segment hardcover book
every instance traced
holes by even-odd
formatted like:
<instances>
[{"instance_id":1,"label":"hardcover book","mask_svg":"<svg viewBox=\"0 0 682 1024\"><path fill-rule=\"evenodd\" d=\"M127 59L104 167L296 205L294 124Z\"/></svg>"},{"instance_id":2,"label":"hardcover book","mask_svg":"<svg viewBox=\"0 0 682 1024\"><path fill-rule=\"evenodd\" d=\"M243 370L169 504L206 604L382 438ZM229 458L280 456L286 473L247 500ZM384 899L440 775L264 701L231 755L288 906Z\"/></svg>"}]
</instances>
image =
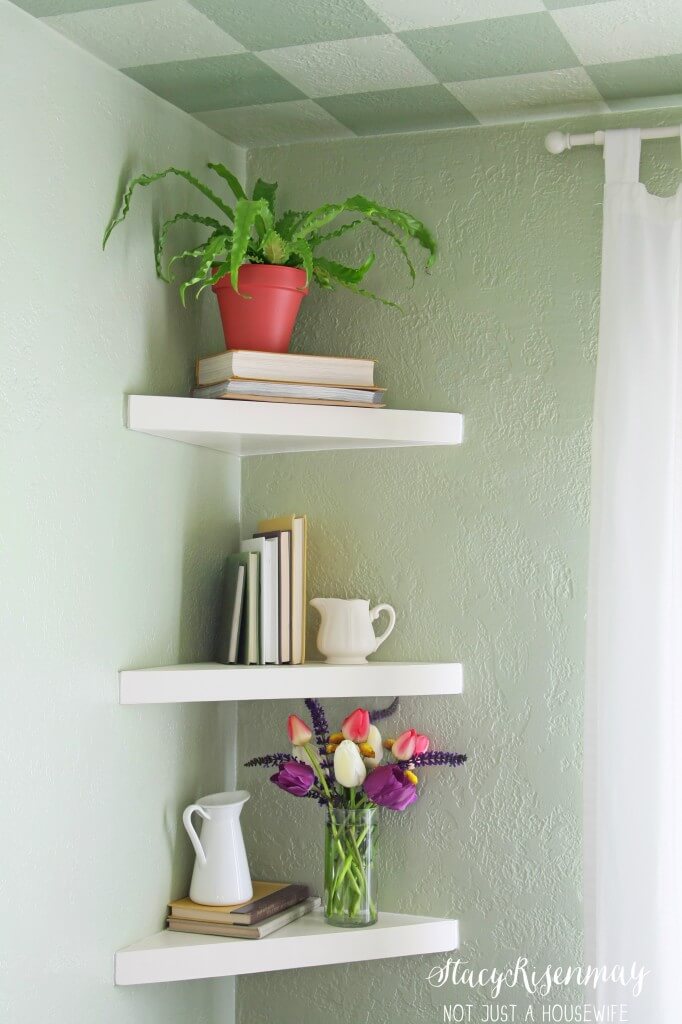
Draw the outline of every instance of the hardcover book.
<instances>
[{"instance_id":1,"label":"hardcover book","mask_svg":"<svg viewBox=\"0 0 682 1024\"><path fill-rule=\"evenodd\" d=\"M372 387L374 382L374 360L345 357L329 357L304 354L263 352L239 350L230 350L197 360L196 368L196 382L198 386L206 386L236 378L264 381L321 384L355 387Z\"/></svg>"},{"instance_id":2,"label":"hardcover book","mask_svg":"<svg viewBox=\"0 0 682 1024\"><path fill-rule=\"evenodd\" d=\"M278 583L277 540L259 536L241 542L241 552L250 552L257 555L259 562L260 589L259 610L260 664L277 664L279 660Z\"/></svg>"},{"instance_id":3,"label":"hardcover book","mask_svg":"<svg viewBox=\"0 0 682 1024\"><path fill-rule=\"evenodd\" d=\"M237 660L239 639L240 634L243 610L247 559L240 555L231 555L226 561L224 572L224 581L223 602L218 632L216 659L220 664L235 664Z\"/></svg>"},{"instance_id":4,"label":"hardcover book","mask_svg":"<svg viewBox=\"0 0 682 1024\"><path fill-rule=\"evenodd\" d=\"M296 905L253 925L208 923L188 920L180 920L172 916L167 918L168 930L198 934L247 939L258 939L266 936L309 913L321 905L320 897L310 897Z\"/></svg>"},{"instance_id":5,"label":"hardcover book","mask_svg":"<svg viewBox=\"0 0 682 1024\"><path fill-rule=\"evenodd\" d=\"M334 386L239 380L233 378L227 381L205 386L195 387L192 391L192 397L208 399L233 399L255 401L277 401L296 404L321 404L376 408L384 407L384 389L367 388L363 389Z\"/></svg>"},{"instance_id":6,"label":"hardcover book","mask_svg":"<svg viewBox=\"0 0 682 1024\"><path fill-rule=\"evenodd\" d=\"M290 663L291 657L291 531L284 531L265 533L255 533L255 537L263 536L269 539L275 539L277 544L278 574L278 616L279 638L279 663Z\"/></svg>"},{"instance_id":7,"label":"hardcover book","mask_svg":"<svg viewBox=\"0 0 682 1024\"><path fill-rule=\"evenodd\" d=\"M243 611L239 645L239 663L244 664L259 664L259 607L260 595L259 558L257 554L252 552L242 552L229 557L236 559L244 559L245 571L245 590L243 600Z\"/></svg>"},{"instance_id":8,"label":"hardcover book","mask_svg":"<svg viewBox=\"0 0 682 1024\"><path fill-rule=\"evenodd\" d=\"M180 920L191 920L202 923L253 925L306 899L311 895L310 886L302 884L272 883L253 881L253 897L249 902L222 907L206 906L192 901L189 897L172 901L169 905L171 917Z\"/></svg>"},{"instance_id":9,"label":"hardcover book","mask_svg":"<svg viewBox=\"0 0 682 1024\"><path fill-rule=\"evenodd\" d=\"M291 532L291 664L302 664L305 660L305 643L307 603L306 598L306 559L307 537L307 517L293 514L258 522L258 532L263 534L287 531Z\"/></svg>"}]
</instances>

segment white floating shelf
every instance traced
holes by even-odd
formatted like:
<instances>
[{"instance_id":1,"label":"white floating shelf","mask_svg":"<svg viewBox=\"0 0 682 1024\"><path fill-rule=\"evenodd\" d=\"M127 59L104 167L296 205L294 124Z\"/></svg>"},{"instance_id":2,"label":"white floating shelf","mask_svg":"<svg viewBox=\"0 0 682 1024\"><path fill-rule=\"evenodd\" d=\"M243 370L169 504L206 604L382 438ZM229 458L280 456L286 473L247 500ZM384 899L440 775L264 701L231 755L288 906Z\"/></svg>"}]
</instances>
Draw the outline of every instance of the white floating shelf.
<instances>
[{"instance_id":1,"label":"white floating shelf","mask_svg":"<svg viewBox=\"0 0 682 1024\"><path fill-rule=\"evenodd\" d=\"M298 666L227 666L216 663L205 663L120 671L120 703L125 704L145 704L249 700L266 700L311 697L323 698L346 697L390 697L408 695L458 694L462 692L462 666L457 663L400 663L372 662L365 665L346 666L309 663Z\"/></svg>"},{"instance_id":2,"label":"white floating shelf","mask_svg":"<svg viewBox=\"0 0 682 1024\"><path fill-rule=\"evenodd\" d=\"M358 408L224 400L202 400L187 398L132 395L128 397L127 425L132 430L227 452L240 456L345 449L456 445L462 442L463 416L457 413Z\"/></svg>"},{"instance_id":3,"label":"white floating shelf","mask_svg":"<svg viewBox=\"0 0 682 1024\"><path fill-rule=\"evenodd\" d=\"M223 938L163 931L117 952L115 958L115 981L118 986L222 977L396 957L449 952L458 947L458 922L454 920L381 913L376 925L367 928L345 929L326 925L321 911L316 911L260 940Z\"/></svg>"}]
</instances>

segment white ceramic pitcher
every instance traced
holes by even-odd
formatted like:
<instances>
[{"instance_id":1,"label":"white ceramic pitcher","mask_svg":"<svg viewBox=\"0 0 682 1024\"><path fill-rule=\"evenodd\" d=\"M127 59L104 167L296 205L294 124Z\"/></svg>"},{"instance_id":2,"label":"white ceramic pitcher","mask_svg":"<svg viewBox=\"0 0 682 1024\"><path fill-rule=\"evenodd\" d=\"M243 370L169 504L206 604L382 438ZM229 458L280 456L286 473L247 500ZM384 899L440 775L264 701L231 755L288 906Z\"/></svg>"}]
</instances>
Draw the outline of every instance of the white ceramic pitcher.
<instances>
[{"instance_id":1,"label":"white ceramic pitcher","mask_svg":"<svg viewBox=\"0 0 682 1024\"><path fill-rule=\"evenodd\" d=\"M195 902L208 905L228 905L247 901L251 899L253 891L240 822L240 812L251 794L243 791L227 792L204 796L183 811L183 823L194 848L196 856L190 889L190 898ZM203 820L200 838L195 830L192 820L193 812L198 813Z\"/></svg>"},{"instance_id":2,"label":"white ceramic pitcher","mask_svg":"<svg viewBox=\"0 0 682 1024\"><path fill-rule=\"evenodd\" d=\"M388 604L380 604L370 609L368 600L356 599L315 598L309 602L321 615L321 622L317 639L317 647L328 663L335 664L364 664L368 655L374 653L393 631L396 620L395 610ZM389 615L389 624L385 631L377 638L372 624L383 611Z\"/></svg>"}]
</instances>

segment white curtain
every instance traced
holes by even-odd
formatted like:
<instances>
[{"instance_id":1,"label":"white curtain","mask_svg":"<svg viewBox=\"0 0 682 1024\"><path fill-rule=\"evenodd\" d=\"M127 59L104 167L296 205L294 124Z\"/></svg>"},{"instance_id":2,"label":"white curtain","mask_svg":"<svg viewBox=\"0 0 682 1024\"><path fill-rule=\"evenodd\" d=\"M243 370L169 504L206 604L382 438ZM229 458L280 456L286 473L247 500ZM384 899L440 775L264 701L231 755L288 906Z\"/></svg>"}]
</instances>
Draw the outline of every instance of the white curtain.
<instances>
[{"instance_id":1,"label":"white curtain","mask_svg":"<svg viewBox=\"0 0 682 1024\"><path fill-rule=\"evenodd\" d=\"M679 1024L682 1020L682 229L682 191L666 199L651 195L639 181L640 134L637 129L606 132L601 318L594 416L587 657L585 809L585 870L586 962L603 966L639 964L651 972L639 997L634 999L617 984L604 983L597 994L601 1002L628 1004L630 1024Z\"/></svg>"}]
</instances>

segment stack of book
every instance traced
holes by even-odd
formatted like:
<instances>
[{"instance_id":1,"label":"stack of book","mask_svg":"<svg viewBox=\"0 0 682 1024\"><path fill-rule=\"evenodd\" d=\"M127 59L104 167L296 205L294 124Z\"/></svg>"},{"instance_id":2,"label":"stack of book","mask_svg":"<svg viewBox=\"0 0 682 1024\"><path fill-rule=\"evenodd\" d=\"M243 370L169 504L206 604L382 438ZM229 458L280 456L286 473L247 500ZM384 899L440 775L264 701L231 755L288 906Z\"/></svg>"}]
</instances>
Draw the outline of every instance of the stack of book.
<instances>
[{"instance_id":1,"label":"stack of book","mask_svg":"<svg viewBox=\"0 0 682 1024\"><path fill-rule=\"evenodd\" d=\"M223 602L218 631L216 660L223 664L302 664L305 658L306 606L306 567L307 521L305 516L289 515L259 522L257 531L251 539L242 541L239 552L228 556L225 566Z\"/></svg>"},{"instance_id":2,"label":"stack of book","mask_svg":"<svg viewBox=\"0 0 682 1024\"><path fill-rule=\"evenodd\" d=\"M384 406L385 389L374 387L374 360L236 350L223 352L197 361L196 368L196 386L192 392L192 397L201 398L350 406L372 408L379 408Z\"/></svg>"},{"instance_id":3,"label":"stack of book","mask_svg":"<svg viewBox=\"0 0 682 1024\"><path fill-rule=\"evenodd\" d=\"M320 905L320 898L312 896L307 885L253 881L253 898L249 902L227 906L211 906L195 903L189 897L170 902L167 922L169 930L199 934L252 939L261 938L302 917Z\"/></svg>"}]
</instances>

